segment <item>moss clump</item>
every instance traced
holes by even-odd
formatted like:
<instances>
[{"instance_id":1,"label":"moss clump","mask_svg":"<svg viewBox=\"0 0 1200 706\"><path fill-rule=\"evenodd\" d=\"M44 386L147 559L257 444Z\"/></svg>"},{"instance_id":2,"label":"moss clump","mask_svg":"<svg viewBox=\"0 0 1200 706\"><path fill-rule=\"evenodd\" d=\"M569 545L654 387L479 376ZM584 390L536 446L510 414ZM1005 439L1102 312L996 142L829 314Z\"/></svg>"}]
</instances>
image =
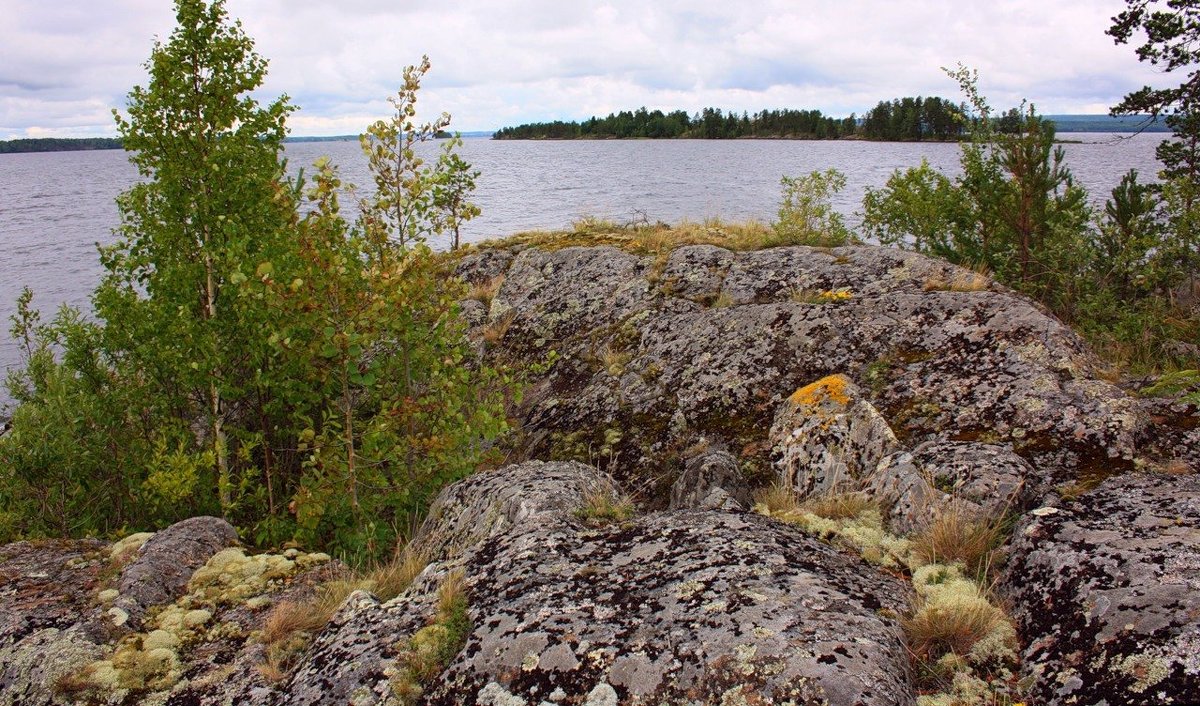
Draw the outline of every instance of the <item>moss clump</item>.
<instances>
[{"instance_id":1,"label":"moss clump","mask_svg":"<svg viewBox=\"0 0 1200 706\"><path fill-rule=\"evenodd\" d=\"M292 559L285 555L271 554L247 555L241 548L228 548L213 556L207 563L193 574L188 586L192 602L226 605L239 604L281 586L285 580L298 571L331 560L327 554L296 554Z\"/></svg>"},{"instance_id":2,"label":"moss clump","mask_svg":"<svg viewBox=\"0 0 1200 706\"><path fill-rule=\"evenodd\" d=\"M853 551L868 562L890 569L902 569L908 565L911 549L909 541L886 532L879 506L856 493L819 496L800 503L789 490L776 487L760 495L754 511L795 526L823 540Z\"/></svg>"},{"instance_id":3,"label":"moss clump","mask_svg":"<svg viewBox=\"0 0 1200 706\"><path fill-rule=\"evenodd\" d=\"M472 629L464 587L462 572L454 572L447 576L439 588L437 608L433 619L404 643L397 646L398 652L396 667L390 678L390 683L394 696L403 704L415 704L422 694L424 687L444 670L463 647Z\"/></svg>"},{"instance_id":4,"label":"moss clump","mask_svg":"<svg viewBox=\"0 0 1200 706\"><path fill-rule=\"evenodd\" d=\"M189 580L188 592L174 603L158 608L147 620L144 632L129 635L118 641L110 658L89 663L76 678L63 682L60 688L82 700L119 702L148 693L169 690L183 675L182 656L191 645L205 640L242 639L241 629L232 623L212 624L215 612L222 606L244 604L280 588L299 570L329 561L329 555L289 551L286 555L264 554L248 556L241 548L227 548L210 558ZM135 535L122 541L124 545L112 556L127 556L147 538ZM110 589L97 595L103 603L115 597Z\"/></svg>"},{"instance_id":5,"label":"moss clump","mask_svg":"<svg viewBox=\"0 0 1200 706\"><path fill-rule=\"evenodd\" d=\"M995 552L1003 541L1006 529L1002 518L994 519L973 516L958 503L951 503L940 512L935 519L913 538L913 550L919 564L950 564L959 563L966 566L975 576L982 577L991 566Z\"/></svg>"},{"instance_id":6,"label":"moss clump","mask_svg":"<svg viewBox=\"0 0 1200 706\"><path fill-rule=\"evenodd\" d=\"M128 536L116 542L109 547L109 555L112 560L118 562L126 561L130 558L152 537L154 533L148 532L140 532Z\"/></svg>"}]
</instances>

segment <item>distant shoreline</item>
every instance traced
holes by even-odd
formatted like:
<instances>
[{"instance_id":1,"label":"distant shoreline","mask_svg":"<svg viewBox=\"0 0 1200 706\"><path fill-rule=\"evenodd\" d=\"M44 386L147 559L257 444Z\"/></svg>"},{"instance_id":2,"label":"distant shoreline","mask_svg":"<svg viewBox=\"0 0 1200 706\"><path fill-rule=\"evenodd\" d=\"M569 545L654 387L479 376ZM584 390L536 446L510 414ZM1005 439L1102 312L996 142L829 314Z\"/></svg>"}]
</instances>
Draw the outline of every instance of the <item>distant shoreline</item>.
<instances>
[{"instance_id":1,"label":"distant shoreline","mask_svg":"<svg viewBox=\"0 0 1200 706\"><path fill-rule=\"evenodd\" d=\"M1140 129L1136 125L1144 119L1138 115L1116 118L1104 115L1051 115L1044 118L1055 123L1057 131L1063 133L1104 133L1133 134L1142 132L1168 135L1171 131L1159 122ZM0 154L78 151L119 150L123 147L119 138L22 138L0 141ZM783 136L750 135L730 138L678 137L621 137L588 135L573 137L543 136L519 138L509 137L495 139L530 141L613 140L700 139L761 140L818 141L941 142L953 142L957 140L934 139L915 140L875 140L857 135L829 138L816 137L809 135ZM336 142L358 141L359 135L337 135L333 136L291 136L285 139L286 143ZM463 138L493 138L497 131L486 130L461 132Z\"/></svg>"},{"instance_id":2,"label":"distant shoreline","mask_svg":"<svg viewBox=\"0 0 1200 706\"><path fill-rule=\"evenodd\" d=\"M120 138L21 138L9 140L0 140L0 154L13 153L32 153L78 151L115 150L124 149ZM290 136L284 139L285 143L342 142L359 141L359 135L319 136ZM493 131L474 131L460 133L465 138L492 137ZM438 135L438 138L445 138L451 135Z\"/></svg>"}]
</instances>

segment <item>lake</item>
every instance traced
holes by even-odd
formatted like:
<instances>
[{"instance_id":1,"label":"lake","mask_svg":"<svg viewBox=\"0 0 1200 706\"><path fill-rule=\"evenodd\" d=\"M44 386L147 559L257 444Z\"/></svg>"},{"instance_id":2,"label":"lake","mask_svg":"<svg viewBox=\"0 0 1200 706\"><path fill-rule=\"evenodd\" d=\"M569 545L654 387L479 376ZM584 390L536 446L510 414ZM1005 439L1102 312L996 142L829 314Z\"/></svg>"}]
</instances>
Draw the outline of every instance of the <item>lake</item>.
<instances>
[{"instance_id":1,"label":"lake","mask_svg":"<svg viewBox=\"0 0 1200 706\"><path fill-rule=\"evenodd\" d=\"M466 241L477 241L525 230L559 228L588 216L623 222L643 219L673 223L684 219L773 220L779 202L781 178L834 167L847 175L848 186L834 203L853 226L866 188L882 186L894 169L918 165L922 157L947 174L957 174L959 146L951 143L890 143L855 141L789 141L783 140L501 141L478 138L465 140L462 156L481 172L474 200L483 214L463 228ZM0 370L19 364L18 349L6 332L21 287L33 287L36 304L48 319L62 302L84 307L101 274L95 245L112 242L118 219L114 198L136 180L136 172L122 151L0 154L0 318L5 330L0 339ZM1153 151L1163 135L1118 136L1098 133L1060 134L1061 139L1082 141L1064 145L1068 164L1094 201L1101 203L1130 167L1149 177L1160 168ZM341 168L344 181L365 186L371 182L357 142L310 142L288 144L289 165L295 170L326 154ZM0 390L0 407L8 399Z\"/></svg>"}]
</instances>

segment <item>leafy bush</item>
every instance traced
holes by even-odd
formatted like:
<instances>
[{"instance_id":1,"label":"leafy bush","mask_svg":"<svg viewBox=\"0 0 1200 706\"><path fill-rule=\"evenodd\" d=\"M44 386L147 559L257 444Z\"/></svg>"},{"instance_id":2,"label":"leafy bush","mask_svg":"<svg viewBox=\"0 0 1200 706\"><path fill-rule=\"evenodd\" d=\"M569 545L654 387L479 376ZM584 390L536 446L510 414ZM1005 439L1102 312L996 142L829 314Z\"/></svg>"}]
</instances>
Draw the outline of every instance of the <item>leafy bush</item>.
<instances>
[{"instance_id":1,"label":"leafy bush","mask_svg":"<svg viewBox=\"0 0 1200 706\"><path fill-rule=\"evenodd\" d=\"M105 275L94 296L95 324L68 308L44 325L25 294L12 328L25 350L26 368L8 380L17 406L11 432L0 438L0 541L26 536L110 533L123 528L150 528L199 513L220 514L244 528L253 542L272 545L293 538L362 559L384 555L441 486L472 471L494 438L505 430L504 400L514 394L512 377L474 358L455 306L464 289L423 242L430 236L456 227L478 211L467 200L474 178L449 141L437 163L428 165L415 155L415 143L430 138L450 121L413 125L414 103L428 60L406 70L392 119L373 123L363 141L377 189L364 200L361 220L350 224L340 215L338 171L321 159L311 187L286 179L282 155L286 116L294 109L282 98L262 107L252 96L265 77L266 63L219 0L176 0L178 27L150 56L150 84L130 92L127 118L117 117L120 133L143 180L117 199L122 221L119 242L101 253Z\"/></svg>"},{"instance_id":2,"label":"leafy bush","mask_svg":"<svg viewBox=\"0 0 1200 706\"><path fill-rule=\"evenodd\" d=\"M831 198L845 188L846 176L833 168L823 172L815 171L802 177L782 177L783 194L777 221L773 226L775 234L775 244L822 246L830 247L851 243L851 235L844 223L844 218L832 207Z\"/></svg>"},{"instance_id":3,"label":"leafy bush","mask_svg":"<svg viewBox=\"0 0 1200 706\"><path fill-rule=\"evenodd\" d=\"M895 172L882 189L868 190L863 202L863 229L881 242L926 253L969 268L989 270L999 280L1041 301L1067 322L1076 326L1103 352L1125 365L1140 370L1193 362L1169 354L1172 340L1196 341L1200 318L1177 306L1175 291L1195 279L1197 220L1193 185L1179 178L1156 188L1138 183L1136 171L1125 175L1098 219L1093 218L1085 191L1075 184L1061 148L1054 145L1054 127L1027 105L996 117L977 89L977 74L962 67L948 73L958 81L975 113L968 125L969 143L962 147L961 174L953 180L926 165Z\"/></svg>"}]
</instances>

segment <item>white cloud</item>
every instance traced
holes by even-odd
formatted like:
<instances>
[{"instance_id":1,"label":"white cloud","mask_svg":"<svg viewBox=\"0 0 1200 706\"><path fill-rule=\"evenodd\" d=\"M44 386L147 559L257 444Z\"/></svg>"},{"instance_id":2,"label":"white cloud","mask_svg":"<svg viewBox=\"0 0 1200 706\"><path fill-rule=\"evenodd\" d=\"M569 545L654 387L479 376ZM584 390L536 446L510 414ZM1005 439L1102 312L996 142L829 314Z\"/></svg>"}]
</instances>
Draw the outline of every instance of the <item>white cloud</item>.
<instances>
[{"instance_id":1,"label":"white cloud","mask_svg":"<svg viewBox=\"0 0 1200 706\"><path fill-rule=\"evenodd\" d=\"M708 105L741 111L783 107L818 108L834 116L863 111L879 100L908 95L955 95L956 87L938 68L961 61L980 70L983 90L999 108L1029 97L1045 112L1101 112L1135 87L1164 79L1138 63L1130 47L1116 47L1104 32L1122 0L1012 0L1002 3L913 0L901 3L878 0L746 0L736 3L623 0L541 0L436 2L432 0L228 0L227 9L240 20L271 64L264 97L286 92L301 109L291 120L294 134L351 134L387 112L386 98L398 87L403 67L428 54L434 63L420 104L431 112L450 111L459 130L489 129L530 120L578 118L641 106L695 110ZM168 0L57 0L0 0L0 15L6 18L6 40L0 44L0 138L37 134L82 135L113 133L109 109L122 105L129 87L146 79L142 67L155 36L166 38L174 21Z\"/></svg>"}]
</instances>

